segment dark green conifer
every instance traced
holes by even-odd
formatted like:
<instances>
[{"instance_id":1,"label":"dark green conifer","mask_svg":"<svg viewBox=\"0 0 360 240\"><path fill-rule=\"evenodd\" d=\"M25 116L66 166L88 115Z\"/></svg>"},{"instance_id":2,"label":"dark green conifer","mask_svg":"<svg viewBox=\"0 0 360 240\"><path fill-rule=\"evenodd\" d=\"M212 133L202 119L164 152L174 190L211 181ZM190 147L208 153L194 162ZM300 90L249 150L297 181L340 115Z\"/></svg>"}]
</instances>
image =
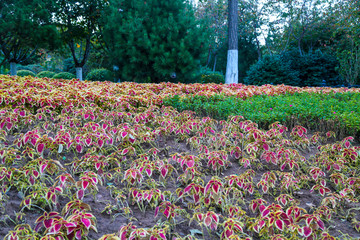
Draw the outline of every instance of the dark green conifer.
<instances>
[{"instance_id":1,"label":"dark green conifer","mask_svg":"<svg viewBox=\"0 0 360 240\"><path fill-rule=\"evenodd\" d=\"M183 0L110 0L110 6L104 14L103 36L109 53L115 66L119 68L119 76L122 81L144 81L159 82L164 81L185 82L190 80L191 76L200 67L200 60L203 56L206 42L206 34L200 23L195 19L192 7L189 3Z\"/></svg>"}]
</instances>

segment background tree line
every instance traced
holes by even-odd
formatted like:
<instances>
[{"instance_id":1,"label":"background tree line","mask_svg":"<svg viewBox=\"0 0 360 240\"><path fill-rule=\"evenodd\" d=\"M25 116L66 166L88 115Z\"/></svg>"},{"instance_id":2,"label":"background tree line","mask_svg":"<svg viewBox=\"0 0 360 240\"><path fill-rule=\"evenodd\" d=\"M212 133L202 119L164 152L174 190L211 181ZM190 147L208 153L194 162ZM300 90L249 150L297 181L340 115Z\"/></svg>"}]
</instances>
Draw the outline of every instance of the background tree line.
<instances>
[{"instance_id":1,"label":"background tree line","mask_svg":"<svg viewBox=\"0 0 360 240\"><path fill-rule=\"evenodd\" d=\"M76 77L80 79L150 82L172 81L177 82L223 82L226 69L227 54L228 0L202 0L195 6L190 2L182 0L54 0L2 0L0 4L0 72L7 74L30 74L53 78L55 73L65 78ZM301 86L315 86L349 84L353 85L360 84L360 2L353 0L238 0L238 54L239 82L250 84L287 84Z\"/></svg>"}]
</instances>

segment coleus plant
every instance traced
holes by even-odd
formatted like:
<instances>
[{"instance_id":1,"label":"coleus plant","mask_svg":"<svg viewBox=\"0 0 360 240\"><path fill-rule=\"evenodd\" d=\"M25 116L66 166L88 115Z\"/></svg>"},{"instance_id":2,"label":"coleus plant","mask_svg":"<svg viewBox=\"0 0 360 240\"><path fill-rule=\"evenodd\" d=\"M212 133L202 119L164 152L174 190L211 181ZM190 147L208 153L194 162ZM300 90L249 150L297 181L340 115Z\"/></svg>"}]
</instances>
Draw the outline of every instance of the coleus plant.
<instances>
[{"instance_id":1,"label":"coleus plant","mask_svg":"<svg viewBox=\"0 0 360 240\"><path fill-rule=\"evenodd\" d=\"M163 214L169 222L174 222L175 224L175 217L182 213L182 209L174 204L168 201L162 201L159 206L155 208L155 217L157 217L159 212L163 213Z\"/></svg>"},{"instance_id":2,"label":"coleus plant","mask_svg":"<svg viewBox=\"0 0 360 240\"><path fill-rule=\"evenodd\" d=\"M204 196L204 190L205 188L200 184L201 183L202 180L199 180L201 182L196 184L197 181L191 183L183 189L179 188L176 190L177 196L178 194L179 199L184 198L187 196L191 196L193 199L194 204L196 205L200 203L200 199Z\"/></svg>"},{"instance_id":3,"label":"coleus plant","mask_svg":"<svg viewBox=\"0 0 360 240\"><path fill-rule=\"evenodd\" d=\"M165 198L161 190L157 189L143 190L135 188L131 188L129 191L129 196L131 201L132 199L132 204L138 203L137 204L140 210L145 211L146 206L145 203L146 203L152 208L154 208L158 206L161 201L165 201Z\"/></svg>"},{"instance_id":4,"label":"coleus plant","mask_svg":"<svg viewBox=\"0 0 360 240\"><path fill-rule=\"evenodd\" d=\"M331 190L327 187L326 186L326 181L323 179L318 179L316 184L311 188L310 192L313 192L314 190L318 190L321 195L324 196L326 192L327 193L331 192Z\"/></svg>"},{"instance_id":5,"label":"coleus plant","mask_svg":"<svg viewBox=\"0 0 360 240\"><path fill-rule=\"evenodd\" d=\"M223 184L220 178L216 176L215 176L211 178L211 180L205 185L204 192L204 205L207 206L213 205L217 206L221 206L225 204L225 200L224 189Z\"/></svg>"},{"instance_id":6,"label":"coleus plant","mask_svg":"<svg viewBox=\"0 0 360 240\"><path fill-rule=\"evenodd\" d=\"M261 186L264 193L267 193L269 189L274 188L277 180L276 174L273 172L267 172L263 174L261 180L258 182L257 187L259 188Z\"/></svg>"},{"instance_id":7,"label":"coleus plant","mask_svg":"<svg viewBox=\"0 0 360 240\"><path fill-rule=\"evenodd\" d=\"M45 208L46 207L50 207L48 208L52 209L58 206L58 197L63 191L63 190L60 186L54 187L47 187L46 185L42 184L37 184L33 186L33 190L23 199L20 206L23 206L29 209L32 207L37 207L41 209L41 207Z\"/></svg>"},{"instance_id":8,"label":"coleus plant","mask_svg":"<svg viewBox=\"0 0 360 240\"><path fill-rule=\"evenodd\" d=\"M258 233L261 236L268 236L268 237L277 233L285 231L292 222L292 220L285 212L280 205L274 203L268 206L265 206L263 200L259 199L250 204L252 210L259 208L260 212L259 216L253 220L248 220L249 228Z\"/></svg>"},{"instance_id":9,"label":"coleus plant","mask_svg":"<svg viewBox=\"0 0 360 240\"><path fill-rule=\"evenodd\" d=\"M222 225L224 229L221 234L220 239L224 240L231 239L236 239L235 236L246 236L246 234L244 234L243 227L243 222L242 224L239 220L231 218L227 218L221 225ZM249 239L251 238L246 238Z\"/></svg>"},{"instance_id":10,"label":"coleus plant","mask_svg":"<svg viewBox=\"0 0 360 240\"><path fill-rule=\"evenodd\" d=\"M247 170L243 173L242 174L226 176L225 179L225 188L238 188L238 189L243 191L244 195L247 193L253 194L254 190L253 176L255 175L255 171L251 169Z\"/></svg>"},{"instance_id":11,"label":"coleus plant","mask_svg":"<svg viewBox=\"0 0 360 240\"><path fill-rule=\"evenodd\" d=\"M131 168L125 171L123 182L124 181L125 181L130 185L135 185L136 182L140 184L141 183L143 179L143 175L141 173L139 169Z\"/></svg>"},{"instance_id":12,"label":"coleus plant","mask_svg":"<svg viewBox=\"0 0 360 240\"><path fill-rule=\"evenodd\" d=\"M45 229L45 234L54 236L55 239L59 240L72 239L76 239L80 240L83 237L88 235L90 229L96 231L97 231L95 221L95 217L90 213L83 212L79 210L75 209L72 214L68 216L66 220L56 212L52 212L48 213L46 212L36 220L37 225L36 226L36 231L39 231L43 226Z\"/></svg>"},{"instance_id":13,"label":"coleus plant","mask_svg":"<svg viewBox=\"0 0 360 240\"><path fill-rule=\"evenodd\" d=\"M120 240L133 240L140 239L159 240L167 240L166 236L168 229L166 226L162 228L157 227L155 226L152 228L148 229L138 228L131 222L130 223L126 225L121 227L118 233L119 234L114 234L119 238L114 239ZM109 239L109 240L114 238L101 238L104 240Z\"/></svg>"},{"instance_id":14,"label":"coleus plant","mask_svg":"<svg viewBox=\"0 0 360 240\"><path fill-rule=\"evenodd\" d=\"M31 226L27 224L22 224L15 226L14 230L9 232L4 238L4 239L15 240L19 239L20 240L26 240L24 239L31 240L37 240L39 236L39 234L31 228Z\"/></svg>"},{"instance_id":15,"label":"coleus plant","mask_svg":"<svg viewBox=\"0 0 360 240\"><path fill-rule=\"evenodd\" d=\"M182 184L186 185L190 182L188 181L194 181L195 178L198 178L202 176L202 174L197 167L187 167L184 172L178 176L177 181L181 182Z\"/></svg>"},{"instance_id":16,"label":"coleus plant","mask_svg":"<svg viewBox=\"0 0 360 240\"><path fill-rule=\"evenodd\" d=\"M295 191L296 190L300 189L299 185L297 184L301 181L300 180L296 178L293 174L284 172L279 172L280 185L280 189L281 191L290 192L290 193Z\"/></svg>"},{"instance_id":17,"label":"coleus plant","mask_svg":"<svg viewBox=\"0 0 360 240\"><path fill-rule=\"evenodd\" d=\"M96 173L89 171L90 172L85 172L80 175L80 177L79 181L76 182L75 185L77 188L76 197L80 200L82 200L84 198L86 189L87 190L88 188L90 192L94 197L95 199L95 196L98 191L97 183L98 184L102 185L102 181Z\"/></svg>"},{"instance_id":18,"label":"coleus plant","mask_svg":"<svg viewBox=\"0 0 360 240\"><path fill-rule=\"evenodd\" d=\"M218 226L220 225L219 220L220 222L220 215L212 211L208 211L205 213L198 211L200 209L197 209L195 213L193 215L189 222L189 226L190 225L192 221L196 221L201 227L203 231L203 225L207 229L210 236L211 236L211 231L213 231L217 230ZM231 228L231 226L227 226L230 228Z\"/></svg>"},{"instance_id":19,"label":"coleus plant","mask_svg":"<svg viewBox=\"0 0 360 240\"><path fill-rule=\"evenodd\" d=\"M230 165L231 163L228 158L228 155L226 151L222 150L217 150L219 151L207 151L203 154L199 156L201 156L201 158L205 158L208 160L207 165L210 168L218 175Z\"/></svg>"}]
</instances>

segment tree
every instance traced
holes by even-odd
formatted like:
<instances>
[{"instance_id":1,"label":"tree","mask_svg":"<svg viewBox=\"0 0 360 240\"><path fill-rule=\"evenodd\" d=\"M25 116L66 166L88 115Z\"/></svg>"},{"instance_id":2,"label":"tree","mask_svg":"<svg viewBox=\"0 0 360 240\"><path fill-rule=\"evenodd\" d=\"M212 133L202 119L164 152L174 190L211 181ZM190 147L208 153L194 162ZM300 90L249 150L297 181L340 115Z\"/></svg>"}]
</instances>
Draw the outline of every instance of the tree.
<instances>
[{"instance_id":1,"label":"tree","mask_svg":"<svg viewBox=\"0 0 360 240\"><path fill-rule=\"evenodd\" d=\"M212 67L213 71L216 71L216 66L219 52L224 44L227 38L227 29L228 5L227 0L201 0L198 4L196 11L196 17L202 21L208 31L209 35L208 55L205 66L208 67L212 61Z\"/></svg>"},{"instance_id":2,"label":"tree","mask_svg":"<svg viewBox=\"0 0 360 240\"><path fill-rule=\"evenodd\" d=\"M25 61L36 52L36 50L42 47L55 48L57 44L58 35L55 26L52 24L51 19L54 8L54 2L50 0L35 0L31 1L23 0L2 0L0 3L0 44L1 52L10 64L10 75L16 75L16 64Z\"/></svg>"},{"instance_id":3,"label":"tree","mask_svg":"<svg viewBox=\"0 0 360 240\"><path fill-rule=\"evenodd\" d=\"M236 0L229 0L229 18L228 25L229 23L228 32L228 54L227 63L226 74L225 83L228 84L234 83L238 83L238 37L237 32L238 6L238 1Z\"/></svg>"},{"instance_id":4,"label":"tree","mask_svg":"<svg viewBox=\"0 0 360 240\"><path fill-rule=\"evenodd\" d=\"M103 15L104 17L103 38L114 65L118 67L121 81L150 81L154 82L167 81L188 81L190 75L199 69L200 61L205 55L206 37L206 33L199 22L195 19L194 12L191 5L187 2L183 0L149 0L145 1L141 0L111 0L109 7Z\"/></svg>"},{"instance_id":5,"label":"tree","mask_svg":"<svg viewBox=\"0 0 360 240\"><path fill-rule=\"evenodd\" d=\"M328 43L328 47L334 52L335 52L337 57L340 64L339 70L344 79L351 85L360 84L360 38L359 40L360 32L360 1L345 0L347 1L337 1L334 5L330 10L329 18L336 19L335 24L336 29L331 39Z\"/></svg>"},{"instance_id":6,"label":"tree","mask_svg":"<svg viewBox=\"0 0 360 240\"><path fill-rule=\"evenodd\" d=\"M63 43L70 49L74 62L76 70L76 77L81 80L83 79L83 68L87 61L91 50L92 42L91 42L94 37L96 32L99 28L99 21L103 10L107 4L108 0L57 0L57 6L58 10L56 15L56 22L60 29Z\"/></svg>"}]
</instances>

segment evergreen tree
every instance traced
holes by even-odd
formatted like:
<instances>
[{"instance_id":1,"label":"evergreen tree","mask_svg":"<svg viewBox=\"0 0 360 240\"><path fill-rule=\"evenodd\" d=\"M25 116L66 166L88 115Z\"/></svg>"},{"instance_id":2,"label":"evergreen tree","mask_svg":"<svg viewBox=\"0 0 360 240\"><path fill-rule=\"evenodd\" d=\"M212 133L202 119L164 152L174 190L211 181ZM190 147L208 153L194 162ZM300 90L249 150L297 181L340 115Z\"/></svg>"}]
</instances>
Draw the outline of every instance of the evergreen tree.
<instances>
[{"instance_id":1,"label":"evergreen tree","mask_svg":"<svg viewBox=\"0 0 360 240\"><path fill-rule=\"evenodd\" d=\"M145 1L141 0L110 0L110 6L103 15L104 27L102 32L108 52L111 56L114 65L118 67L120 77L122 81L142 81L146 80L154 82L168 81L183 82L188 81L190 76L199 68L201 58L205 56L206 52L205 47L206 37L206 33L200 26L199 22L195 19L193 10L191 4L183 0L149 0Z\"/></svg>"},{"instance_id":2,"label":"evergreen tree","mask_svg":"<svg viewBox=\"0 0 360 240\"><path fill-rule=\"evenodd\" d=\"M36 50L42 47L55 48L57 44L57 32L55 26L52 24L51 19L54 8L54 2L51 0L34 0L30 1L26 0L0 0L0 49L5 58L10 64L10 75L16 75L16 64L23 62L29 58Z\"/></svg>"}]
</instances>

